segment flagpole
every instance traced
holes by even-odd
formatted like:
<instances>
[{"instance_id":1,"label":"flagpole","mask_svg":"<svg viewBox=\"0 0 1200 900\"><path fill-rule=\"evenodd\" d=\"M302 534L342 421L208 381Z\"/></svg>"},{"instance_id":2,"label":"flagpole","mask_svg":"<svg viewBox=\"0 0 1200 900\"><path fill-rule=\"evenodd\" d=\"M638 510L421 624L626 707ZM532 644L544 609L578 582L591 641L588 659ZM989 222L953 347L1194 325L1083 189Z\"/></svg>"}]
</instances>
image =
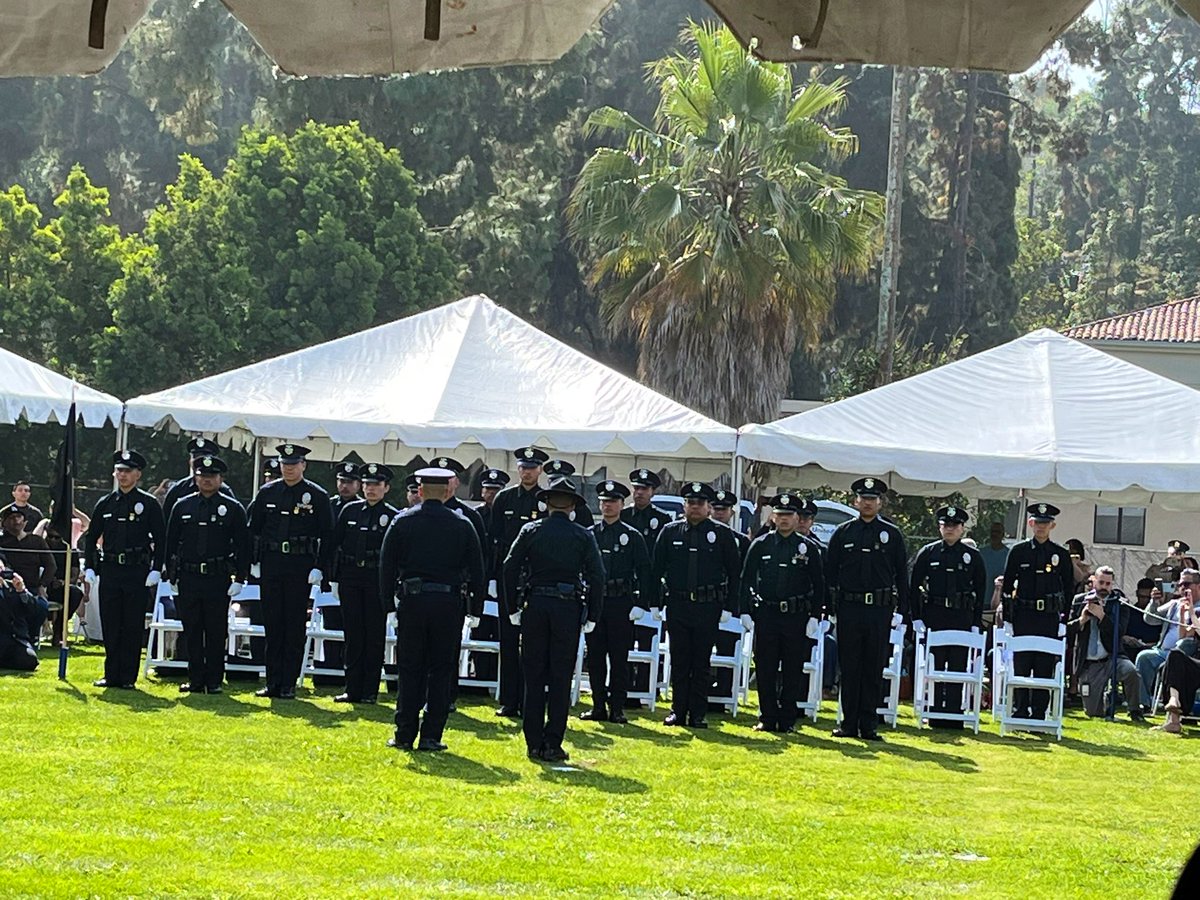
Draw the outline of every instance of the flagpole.
<instances>
[{"instance_id":1,"label":"flagpole","mask_svg":"<svg viewBox=\"0 0 1200 900\"><path fill-rule=\"evenodd\" d=\"M59 653L59 667L58 674L59 680L65 681L67 673L68 645L68 627L70 615L70 597L72 561L71 534L66 539L65 573L63 580L62 618L61 641Z\"/></svg>"},{"instance_id":2,"label":"flagpole","mask_svg":"<svg viewBox=\"0 0 1200 900\"><path fill-rule=\"evenodd\" d=\"M69 505L66 518L67 524L66 535L58 535L64 542L66 548L63 574L62 625L60 639L58 679L65 682L67 677L68 649L68 632L70 613L70 593L71 585L74 508L73 485L75 460L71 458L73 454L73 435L67 434L64 439L70 483L63 491L64 496L57 502L67 501ZM72 402L67 426L73 433L75 426L74 416L76 407L76 382L72 380ZM61 514L55 517L61 519Z\"/></svg>"}]
</instances>

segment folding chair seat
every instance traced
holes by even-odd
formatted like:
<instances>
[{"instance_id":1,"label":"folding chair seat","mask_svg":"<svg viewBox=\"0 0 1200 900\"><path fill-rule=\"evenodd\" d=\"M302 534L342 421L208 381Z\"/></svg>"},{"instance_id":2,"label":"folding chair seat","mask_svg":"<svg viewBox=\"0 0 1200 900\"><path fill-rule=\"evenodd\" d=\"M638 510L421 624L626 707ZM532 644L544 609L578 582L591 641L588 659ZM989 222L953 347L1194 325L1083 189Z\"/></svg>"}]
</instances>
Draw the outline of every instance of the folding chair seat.
<instances>
[{"instance_id":1,"label":"folding chair seat","mask_svg":"<svg viewBox=\"0 0 1200 900\"><path fill-rule=\"evenodd\" d=\"M246 584L236 599L229 605L227 629L227 652L226 671L253 673L261 677L266 675L265 663L254 663L250 641L256 639L265 639L265 627L261 624L254 624L248 616L238 615L237 605L242 602L251 602L260 600L260 587L255 584Z\"/></svg>"},{"instance_id":2,"label":"folding chair seat","mask_svg":"<svg viewBox=\"0 0 1200 900\"><path fill-rule=\"evenodd\" d=\"M628 657L630 663L646 664L649 668L647 689L643 691L636 690L631 687L627 694L628 699L646 702L650 711L654 711L660 691L666 691L666 685L661 675L663 649L663 623L652 616L647 610L642 617L634 625L653 630L649 647L645 649L635 647L630 650Z\"/></svg>"},{"instance_id":3,"label":"folding chair seat","mask_svg":"<svg viewBox=\"0 0 1200 900\"><path fill-rule=\"evenodd\" d=\"M344 677L345 672L343 666L333 667L326 665L326 641L345 642L344 630L328 628L325 623L325 612L332 607L340 607L340 601L330 592L318 592L313 599L313 606L306 632L306 642L302 659L301 671L297 683L299 687L306 676Z\"/></svg>"},{"instance_id":4,"label":"folding chair seat","mask_svg":"<svg viewBox=\"0 0 1200 900\"><path fill-rule=\"evenodd\" d=\"M148 632L143 674L148 674L152 666L159 669L187 669L187 661L178 661L173 658L175 646L183 630L183 623L177 618L167 618L165 601L173 597L169 584L161 581L156 591L154 607L149 616L147 627Z\"/></svg>"},{"instance_id":5,"label":"folding chair seat","mask_svg":"<svg viewBox=\"0 0 1200 900\"><path fill-rule=\"evenodd\" d=\"M745 630L738 619L732 618L719 626L721 631L736 635L737 639L730 655L718 654L714 649L710 656L710 669L728 668L732 671L730 695L711 695L707 698L708 702L723 705L729 712L731 716L736 717L739 704L745 702L748 689L746 684L748 680L749 662L752 657L752 633Z\"/></svg>"},{"instance_id":6,"label":"folding chair seat","mask_svg":"<svg viewBox=\"0 0 1200 900\"><path fill-rule=\"evenodd\" d=\"M1065 665L1066 639L1025 635L1008 637L1003 657L1006 668L1004 679L1004 705L999 717L1001 735L1017 730L1051 733L1061 740L1065 687ZM1024 688L1049 691L1050 696L1045 719L1036 719L1014 715L1014 692ZM1047 678L1020 673L1013 669L1011 661L1018 653L1040 653L1048 655L1054 660L1053 674Z\"/></svg>"},{"instance_id":7,"label":"folding chair seat","mask_svg":"<svg viewBox=\"0 0 1200 900\"><path fill-rule=\"evenodd\" d=\"M924 631L918 635L915 649L914 708L918 728L922 728L931 716L944 721L956 721L970 724L977 735L980 725L986 644L986 635L960 630ZM962 706L960 712L938 712L935 717L931 712L935 702L935 691L938 684L956 684L962 686ZM937 669L933 650L940 647L965 647L967 652L966 664L963 670Z\"/></svg>"},{"instance_id":8,"label":"folding chair seat","mask_svg":"<svg viewBox=\"0 0 1200 900\"><path fill-rule=\"evenodd\" d=\"M499 640L488 640L472 638L469 623L464 622L461 639L458 669L458 684L462 686L486 688L495 699L499 697L499 663L500 645ZM472 664L478 661L472 655L495 655L497 664L495 678L484 678L478 675L478 666ZM497 600L489 599L484 601L482 620L490 619L498 622L499 610Z\"/></svg>"}]
</instances>

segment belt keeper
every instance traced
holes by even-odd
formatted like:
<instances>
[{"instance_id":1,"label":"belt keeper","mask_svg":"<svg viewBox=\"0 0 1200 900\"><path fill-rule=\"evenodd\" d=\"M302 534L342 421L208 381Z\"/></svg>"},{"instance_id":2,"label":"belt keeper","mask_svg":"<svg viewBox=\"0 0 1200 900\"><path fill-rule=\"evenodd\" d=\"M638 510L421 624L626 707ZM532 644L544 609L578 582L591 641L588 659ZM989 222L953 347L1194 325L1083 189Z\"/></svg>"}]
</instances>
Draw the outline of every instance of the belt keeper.
<instances>
[{"instance_id":1,"label":"belt keeper","mask_svg":"<svg viewBox=\"0 0 1200 900\"><path fill-rule=\"evenodd\" d=\"M1036 609L1039 611L1045 611L1045 599L1039 598L1036 602Z\"/></svg>"}]
</instances>

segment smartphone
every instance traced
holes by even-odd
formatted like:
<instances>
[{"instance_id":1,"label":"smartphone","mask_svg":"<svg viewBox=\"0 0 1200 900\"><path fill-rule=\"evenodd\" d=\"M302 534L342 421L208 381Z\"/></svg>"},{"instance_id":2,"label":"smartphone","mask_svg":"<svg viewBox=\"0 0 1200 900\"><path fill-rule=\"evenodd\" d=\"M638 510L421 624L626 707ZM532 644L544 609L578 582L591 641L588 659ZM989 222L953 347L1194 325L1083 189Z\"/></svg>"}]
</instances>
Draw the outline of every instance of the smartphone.
<instances>
[{"instance_id":1,"label":"smartphone","mask_svg":"<svg viewBox=\"0 0 1200 900\"><path fill-rule=\"evenodd\" d=\"M1166 581L1162 581L1160 589L1165 596L1173 593L1175 586L1173 582Z\"/></svg>"}]
</instances>

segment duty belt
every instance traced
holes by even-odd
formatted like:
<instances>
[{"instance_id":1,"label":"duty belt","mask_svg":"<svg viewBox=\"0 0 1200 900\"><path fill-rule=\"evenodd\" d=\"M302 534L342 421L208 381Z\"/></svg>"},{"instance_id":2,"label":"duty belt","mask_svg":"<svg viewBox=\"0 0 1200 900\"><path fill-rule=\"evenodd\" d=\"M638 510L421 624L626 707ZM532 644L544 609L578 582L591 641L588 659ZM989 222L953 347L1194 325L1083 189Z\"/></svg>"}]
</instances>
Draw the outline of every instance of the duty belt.
<instances>
[{"instance_id":1,"label":"duty belt","mask_svg":"<svg viewBox=\"0 0 1200 900\"><path fill-rule=\"evenodd\" d=\"M799 613L809 608L812 594L796 595L779 600L766 599L760 596L755 604L755 608L765 607L775 609L782 613Z\"/></svg>"},{"instance_id":2,"label":"duty belt","mask_svg":"<svg viewBox=\"0 0 1200 900\"><path fill-rule=\"evenodd\" d=\"M606 595L615 596L624 596L633 593L633 583L628 579L614 579L606 582L605 589Z\"/></svg>"},{"instance_id":3,"label":"duty belt","mask_svg":"<svg viewBox=\"0 0 1200 900\"><path fill-rule=\"evenodd\" d=\"M301 536L283 541L263 541L262 546L268 551L277 552L287 555L295 555L299 554L312 555L316 553L315 546L317 539L310 536Z\"/></svg>"},{"instance_id":4,"label":"duty belt","mask_svg":"<svg viewBox=\"0 0 1200 900\"><path fill-rule=\"evenodd\" d=\"M459 588L446 584L429 581L419 578L407 578L400 583L404 596L413 596L428 593L451 594L457 592Z\"/></svg>"},{"instance_id":5,"label":"duty belt","mask_svg":"<svg viewBox=\"0 0 1200 900\"><path fill-rule=\"evenodd\" d=\"M1015 598L1019 607L1038 611L1061 612L1063 607L1064 595L1058 594L1040 598Z\"/></svg>"},{"instance_id":6,"label":"duty belt","mask_svg":"<svg viewBox=\"0 0 1200 900\"><path fill-rule=\"evenodd\" d=\"M379 551L366 551L364 556L360 558L344 553L339 554L339 563L347 567L368 568L378 568L378 564L380 556Z\"/></svg>"},{"instance_id":7,"label":"duty belt","mask_svg":"<svg viewBox=\"0 0 1200 900\"><path fill-rule=\"evenodd\" d=\"M180 561L177 567L179 572L187 574L218 575L228 575L230 570L230 560L226 558L217 558L196 562Z\"/></svg>"},{"instance_id":8,"label":"duty belt","mask_svg":"<svg viewBox=\"0 0 1200 900\"><path fill-rule=\"evenodd\" d=\"M102 558L104 563L122 566L144 565L150 563L151 559L150 551L145 548L136 548L114 553L104 553Z\"/></svg>"},{"instance_id":9,"label":"duty belt","mask_svg":"<svg viewBox=\"0 0 1200 900\"><path fill-rule=\"evenodd\" d=\"M723 600L725 595L724 585L703 585L691 591L683 590L668 590L668 599L681 600L691 602L711 602Z\"/></svg>"},{"instance_id":10,"label":"duty belt","mask_svg":"<svg viewBox=\"0 0 1200 900\"><path fill-rule=\"evenodd\" d=\"M968 608L974 605L975 597L974 592L960 592L942 597L927 596L925 599L926 604L951 609L957 609Z\"/></svg>"},{"instance_id":11,"label":"duty belt","mask_svg":"<svg viewBox=\"0 0 1200 900\"><path fill-rule=\"evenodd\" d=\"M868 606L877 605L892 606L895 592L893 588L884 588L876 591L864 592L842 592L840 599L863 604Z\"/></svg>"},{"instance_id":12,"label":"duty belt","mask_svg":"<svg viewBox=\"0 0 1200 900\"><path fill-rule=\"evenodd\" d=\"M529 593L533 596L547 596L565 599L575 599L577 590L576 585L568 583L557 583L554 585L537 585L533 586L529 589Z\"/></svg>"}]
</instances>

